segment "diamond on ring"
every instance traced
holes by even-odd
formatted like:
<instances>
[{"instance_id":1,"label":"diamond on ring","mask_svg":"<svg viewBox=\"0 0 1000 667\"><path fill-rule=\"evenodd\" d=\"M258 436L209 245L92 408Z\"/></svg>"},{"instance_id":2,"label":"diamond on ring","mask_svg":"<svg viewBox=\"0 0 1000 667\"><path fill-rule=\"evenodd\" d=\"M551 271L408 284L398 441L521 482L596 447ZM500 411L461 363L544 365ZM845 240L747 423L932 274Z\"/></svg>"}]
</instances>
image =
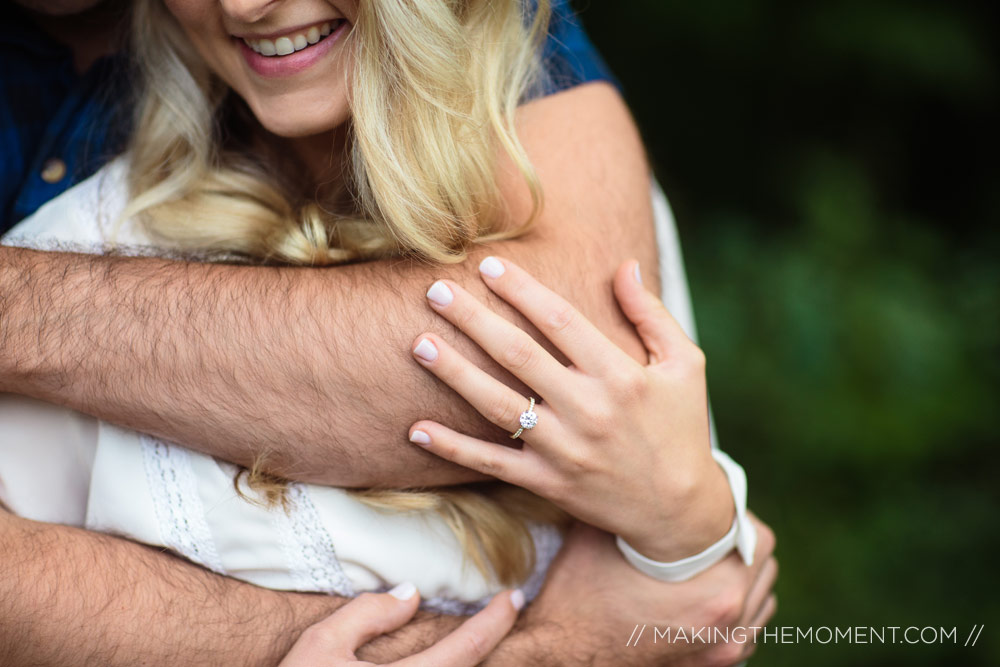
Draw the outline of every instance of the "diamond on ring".
<instances>
[{"instance_id":1,"label":"diamond on ring","mask_svg":"<svg viewBox=\"0 0 1000 667\"><path fill-rule=\"evenodd\" d=\"M537 425L538 417L533 409L535 405L535 399L531 396L528 409L520 415L519 420L520 427L515 433L511 435L511 439L516 439L520 437L523 431L532 429Z\"/></svg>"}]
</instances>

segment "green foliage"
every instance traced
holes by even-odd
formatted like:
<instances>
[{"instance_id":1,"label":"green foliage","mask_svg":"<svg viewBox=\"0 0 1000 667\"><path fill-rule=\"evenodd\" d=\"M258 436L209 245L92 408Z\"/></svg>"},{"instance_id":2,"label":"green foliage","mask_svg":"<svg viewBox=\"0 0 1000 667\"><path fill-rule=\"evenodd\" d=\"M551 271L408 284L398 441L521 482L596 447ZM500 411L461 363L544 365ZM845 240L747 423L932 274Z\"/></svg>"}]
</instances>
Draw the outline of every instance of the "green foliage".
<instances>
[{"instance_id":1,"label":"green foliage","mask_svg":"<svg viewBox=\"0 0 1000 667\"><path fill-rule=\"evenodd\" d=\"M626 3L577 2L588 32L621 80L679 221L704 349L708 357L713 406L723 446L749 469L752 506L778 533L781 568L778 626L958 626L958 645L771 645L760 648L755 665L987 665L1000 663L1000 588L996 575L1000 405L1000 163L994 127L998 116L997 7L991 3L822 0L810 3L755 0L632 0ZM987 625L975 648L962 647L972 623Z\"/></svg>"}]
</instances>

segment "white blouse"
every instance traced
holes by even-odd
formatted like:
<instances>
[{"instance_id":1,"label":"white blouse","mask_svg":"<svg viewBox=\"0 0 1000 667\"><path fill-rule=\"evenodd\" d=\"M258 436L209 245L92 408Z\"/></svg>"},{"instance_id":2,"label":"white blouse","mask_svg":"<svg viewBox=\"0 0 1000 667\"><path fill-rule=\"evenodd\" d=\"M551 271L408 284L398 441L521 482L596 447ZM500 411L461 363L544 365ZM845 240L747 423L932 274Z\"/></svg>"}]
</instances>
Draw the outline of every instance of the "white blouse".
<instances>
[{"instance_id":1,"label":"white blouse","mask_svg":"<svg viewBox=\"0 0 1000 667\"><path fill-rule=\"evenodd\" d=\"M287 508L249 502L235 492L236 465L54 405L15 395L0 395L0 501L20 516L121 535L140 542L169 549L212 570L268 588L331 593L349 597L363 591L384 590L402 581L414 582L425 600L425 607L448 613L469 613L482 607L500 588L469 563L452 532L436 513L390 513L370 508L341 489L302 483L289 484ZM40 249L100 253L112 242L119 248L153 251L153 244L140 225L127 221L115 228L126 201L125 162L116 160L88 179L54 199L19 224L2 239L3 244ZM677 238L668 206L655 183L653 192L665 303L692 338L695 332ZM534 526L537 567L523 588L529 600L537 593L562 540L552 526ZM259 496L244 484L241 489L250 499Z\"/></svg>"}]
</instances>

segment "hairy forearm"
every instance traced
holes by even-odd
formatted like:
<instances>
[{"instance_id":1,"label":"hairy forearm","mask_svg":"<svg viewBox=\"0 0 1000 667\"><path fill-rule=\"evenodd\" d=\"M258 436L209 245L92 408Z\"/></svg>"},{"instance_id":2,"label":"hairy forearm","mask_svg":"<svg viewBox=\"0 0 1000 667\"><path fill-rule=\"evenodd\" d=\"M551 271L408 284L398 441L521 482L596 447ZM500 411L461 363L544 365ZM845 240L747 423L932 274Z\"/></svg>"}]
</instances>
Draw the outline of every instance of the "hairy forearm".
<instances>
[{"instance_id":1,"label":"hairy forearm","mask_svg":"<svg viewBox=\"0 0 1000 667\"><path fill-rule=\"evenodd\" d=\"M374 262L330 269L209 265L146 258L96 257L0 248L0 389L55 402L246 465L263 454L268 468L285 476L346 486L434 484L467 480L471 475L405 442L407 427L419 418L433 418L480 436L501 437L462 400L410 360L409 345L422 330L439 332L500 377L503 373L426 306L423 294L434 278L447 277L464 284L513 319L521 319L487 293L475 273L479 257L505 253L569 299L617 341L638 356L642 349L616 307L608 281L619 261L631 255L642 259L649 278L654 278L655 258L646 167L627 113L574 127L552 119L549 108L535 107L522 113L522 138L541 177L546 196L545 212L528 235L473 250L467 263L444 267L403 260ZM513 171L507 172L511 219L525 217L527 196Z\"/></svg>"},{"instance_id":2,"label":"hairy forearm","mask_svg":"<svg viewBox=\"0 0 1000 667\"><path fill-rule=\"evenodd\" d=\"M250 667L277 664L304 630L348 601L341 597L273 591L218 575L165 552L123 539L65 526L35 522L11 515L0 507L0 664L67 667L97 665L105 667L235 665ZM452 631L466 618L419 611L404 627L365 643L357 652L358 658L380 664L397 660L426 649ZM489 664L501 667L540 664L543 657L553 658L571 647L553 637L549 622L535 620L523 624L499 645Z\"/></svg>"},{"instance_id":3,"label":"hairy forearm","mask_svg":"<svg viewBox=\"0 0 1000 667\"><path fill-rule=\"evenodd\" d=\"M117 538L67 527L33 522L0 512L0 664L11 665L164 665L275 665L304 629L345 602L343 598L271 591L217 575L164 552ZM461 619L420 613L410 625L367 646L365 658L380 661L395 659L431 644L455 627Z\"/></svg>"}]
</instances>

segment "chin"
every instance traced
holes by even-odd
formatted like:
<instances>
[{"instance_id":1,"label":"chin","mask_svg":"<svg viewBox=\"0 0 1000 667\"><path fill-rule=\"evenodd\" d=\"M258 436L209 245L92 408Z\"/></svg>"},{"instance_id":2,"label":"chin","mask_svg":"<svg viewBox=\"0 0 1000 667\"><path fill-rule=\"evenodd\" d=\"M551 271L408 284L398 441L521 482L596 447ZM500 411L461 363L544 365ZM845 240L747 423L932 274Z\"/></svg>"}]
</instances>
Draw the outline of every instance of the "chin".
<instances>
[{"instance_id":1,"label":"chin","mask_svg":"<svg viewBox=\"0 0 1000 667\"><path fill-rule=\"evenodd\" d=\"M327 109L322 113L307 113L300 107L293 114L273 112L255 112L256 118L265 129L276 136L291 139L318 135L330 132L344 125L350 119L350 113L345 104L343 109L331 110Z\"/></svg>"}]
</instances>

